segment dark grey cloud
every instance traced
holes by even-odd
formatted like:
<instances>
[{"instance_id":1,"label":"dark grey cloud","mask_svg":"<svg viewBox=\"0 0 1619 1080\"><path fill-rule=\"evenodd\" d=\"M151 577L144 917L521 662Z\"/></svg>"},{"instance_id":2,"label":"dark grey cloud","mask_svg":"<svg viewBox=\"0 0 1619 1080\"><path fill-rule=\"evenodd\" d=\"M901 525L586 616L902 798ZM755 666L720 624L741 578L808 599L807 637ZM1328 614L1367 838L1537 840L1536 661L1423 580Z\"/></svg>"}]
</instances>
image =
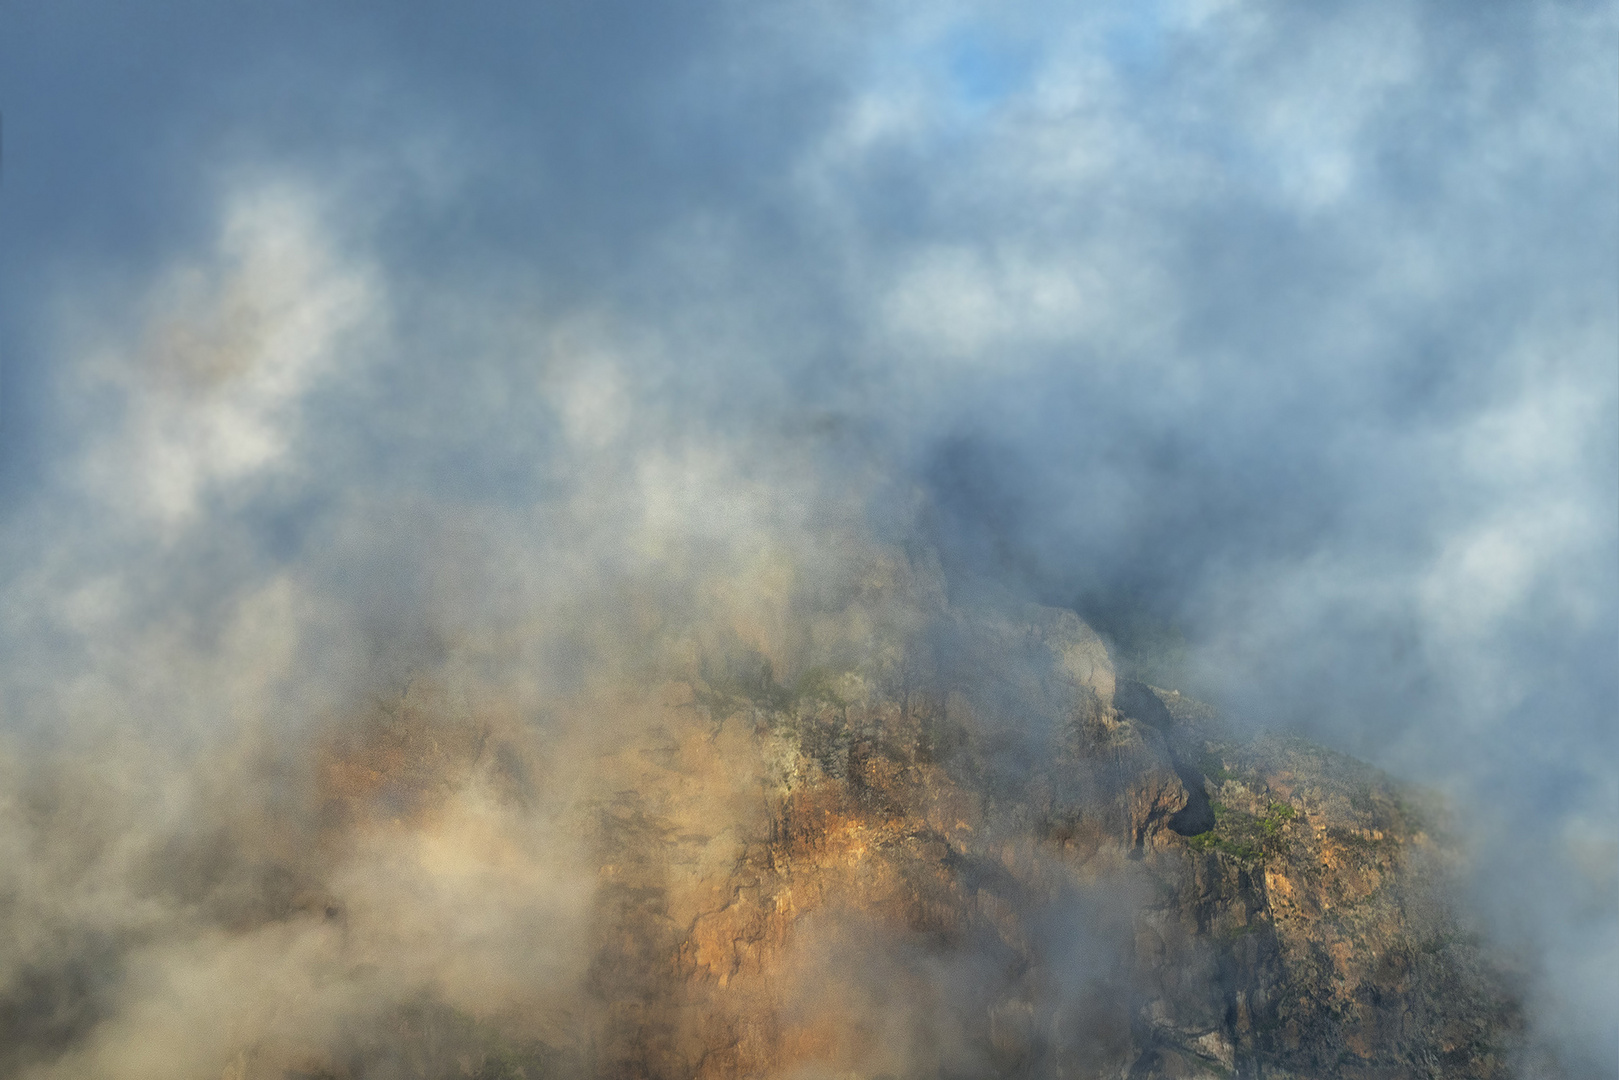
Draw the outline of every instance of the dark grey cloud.
<instances>
[{"instance_id":1,"label":"dark grey cloud","mask_svg":"<svg viewBox=\"0 0 1619 1080\"><path fill-rule=\"evenodd\" d=\"M836 528L932 551L956 596L996 592L1076 607L1146 665L1264 723L1298 729L1449 792L1478 816L1479 904L1540 963L1542 1023L1577 1071L1615 1055L1619 589L1619 218L1613 10L1606 4L1276 4L1190 1L1144 5L624 4L10 3L0 10L0 97L7 148L0 208L0 330L7 725L66 728L117 698L150 723L299 683L315 703L349 692L352 670L441 654L453 633L515 633L535 611L597 610L593 581L669 590L748 564L760 538ZM221 392L209 372L162 368L181 338L259 373ZM193 698L144 672L179 654L210 657ZM245 605L297 614L229 654ZM585 679L591 649L548 639L545 669ZM838 544L803 538L796 557L835 564Z\"/></svg>"}]
</instances>

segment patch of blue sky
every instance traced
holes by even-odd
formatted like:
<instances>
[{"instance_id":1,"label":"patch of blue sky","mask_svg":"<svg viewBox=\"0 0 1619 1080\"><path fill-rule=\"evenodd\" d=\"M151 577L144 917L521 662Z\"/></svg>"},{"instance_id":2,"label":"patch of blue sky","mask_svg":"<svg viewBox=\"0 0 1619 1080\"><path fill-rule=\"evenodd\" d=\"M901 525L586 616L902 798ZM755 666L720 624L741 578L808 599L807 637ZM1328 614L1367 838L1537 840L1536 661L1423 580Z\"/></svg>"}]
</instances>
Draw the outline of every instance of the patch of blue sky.
<instances>
[{"instance_id":1,"label":"patch of blue sky","mask_svg":"<svg viewBox=\"0 0 1619 1080\"><path fill-rule=\"evenodd\" d=\"M1102 53L1117 73L1125 77L1138 79L1153 76L1161 67L1165 52L1166 29L1163 6L1158 0L1137 0L1118 5L1101 38Z\"/></svg>"},{"instance_id":2,"label":"patch of blue sky","mask_svg":"<svg viewBox=\"0 0 1619 1080\"><path fill-rule=\"evenodd\" d=\"M969 116L993 111L1029 89L1046 59L1061 63L1061 57L1046 56L1032 27L1053 25L1049 18L1033 17L1026 11L1003 18L972 18L957 24L938 40L934 62L939 64L954 105ZM1162 74L1169 48L1170 14L1162 0L1135 0L1114 4L1077 21L1091 30L1078 40L1069 34L1057 35L1087 50L1094 50L1125 81L1149 80ZM1057 26L1070 22L1064 18L1055 18Z\"/></svg>"},{"instance_id":3,"label":"patch of blue sky","mask_svg":"<svg viewBox=\"0 0 1619 1080\"><path fill-rule=\"evenodd\" d=\"M942 43L942 59L949 86L958 104L970 112L991 110L1023 90L1030 82L1035 64L1034 50L1026 44L1012 40L998 27L979 21L959 26L946 35Z\"/></svg>"}]
</instances>

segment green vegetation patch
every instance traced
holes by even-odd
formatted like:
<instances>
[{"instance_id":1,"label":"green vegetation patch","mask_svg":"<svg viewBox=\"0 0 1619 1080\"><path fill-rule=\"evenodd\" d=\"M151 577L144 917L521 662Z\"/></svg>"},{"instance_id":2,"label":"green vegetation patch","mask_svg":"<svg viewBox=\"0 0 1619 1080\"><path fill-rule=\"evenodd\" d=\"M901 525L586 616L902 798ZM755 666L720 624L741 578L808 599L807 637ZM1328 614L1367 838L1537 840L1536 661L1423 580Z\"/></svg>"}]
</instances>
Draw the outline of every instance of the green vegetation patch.
<instances>
[{"instance_id":1,"label":"green vegetation patch","mask_svg":"<svg viewBox=\"0 0 1619 1080\"><path fill-rule=\"evenodd\" d=\"M1482 935L1470 932L1451 931L1439 934L1421 942L1418 948L1421 954L1433 955L1443 952L1454 946L1475 949L1481 947L1484 942Z\"/></svg>"},{"instance_id":2,"label":"green vegetation patch","mask_svg":"<svg viewBox=\"0 0 1619 1080\"><path fill-rule=\"evenodd\" d=\"M796 680L789 696L796 701L830 705L836 707L843 707L849 704L838 692L840 673L823 666L816 666L808 669Z\"/></svg>"},{"instance_id":3,"label":"green vegetation patch","mask_svg":"<svg viewBox=\"0 0 1619 1080\"><path fill-rule=\"evenodd\" d=\"M770 711L784 711L795 699L794 693L776 681L771 662L759 653L743 652L726 658L719 664L704 662L701 672L701 684L693 686L695 699L719 722L750 707Z\"/></svg>"},{"instance_id":4,"label":"green vegetation patch","mask_svg":"<svg viewBox=\"0 0 1619 1080\"><path fill-rule=\"evenodd\" d=\"M1225 767L1220 757L1214 754L1205 754L1200 763L1201 772L1216 785L1221 785L1230 780L1236 779L1236 775Z\"/></svg>"},{"instance_id":5,"label":"green vegetation patch","mask_svg":"<svg viewBox=\"0 0 1619 1080\"><path fill-rule=\"evenodd\" d=\"M1187 838L1188 847L1197 852L1218 852L1241 859L1253 861L1285 850L1285 825L1296 818L1296 811L1287 803L1271 801L1262 815L1256 815L1234 809L1218 801L1210 801L1216 824L1210 830Z\"/></svg>"}]
</instances>

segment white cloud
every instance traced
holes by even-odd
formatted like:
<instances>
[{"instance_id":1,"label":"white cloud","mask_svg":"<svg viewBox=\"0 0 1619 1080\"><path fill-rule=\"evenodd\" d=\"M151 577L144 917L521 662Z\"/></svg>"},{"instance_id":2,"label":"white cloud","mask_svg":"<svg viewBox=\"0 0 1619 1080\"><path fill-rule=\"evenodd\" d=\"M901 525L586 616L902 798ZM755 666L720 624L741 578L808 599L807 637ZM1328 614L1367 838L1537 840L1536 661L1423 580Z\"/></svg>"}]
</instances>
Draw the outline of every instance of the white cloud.
<instances>
[{"instance_id":1,"label":"white cloud","mask_svg":"<svg viewBox=\"0 0 1619 1080\"><path fill-rule=\"evenodd\" d=\"M327 242L314 195L286 184L233 193L213 251L164 272L146 300L147 323L133 342L112 342L87 366L84 393L111 384L123 398L120 418L92 442L82 467L90 488L111 507L151 519L170 530L192 522L203 498L285 464L294 440L302 397L358 342L357 331L374 330L381 315L380 296L370 271L351 264Z\"/></svg>"}]
</instances>

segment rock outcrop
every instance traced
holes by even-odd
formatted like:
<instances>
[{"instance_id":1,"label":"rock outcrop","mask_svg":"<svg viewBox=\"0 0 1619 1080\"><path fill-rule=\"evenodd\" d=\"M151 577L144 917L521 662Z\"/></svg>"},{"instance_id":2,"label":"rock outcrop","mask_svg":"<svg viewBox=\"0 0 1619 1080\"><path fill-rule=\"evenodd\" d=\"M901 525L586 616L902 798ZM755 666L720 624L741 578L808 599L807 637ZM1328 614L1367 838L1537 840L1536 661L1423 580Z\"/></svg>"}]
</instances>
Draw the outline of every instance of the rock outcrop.
<instances>
[{"instance_id":1,"label":"rock outcrop","mask_svg":"<svg viewBox=\"0 0 1619 1080\"><path fill-rule=\"evenodd\" d=\"M1365 765L1296 739L1239 737L1208 709L1176 693L1118 679L1099 638L1071 615L1035 610L1025 622L982 629L1009 670L894 687L855 672L812 671L783 687L757 658L727 670L748 672L666 687L657 722L599 762L605 791L580 818L599 866L589 974L574 1012L542 1040L509 1021L487 1025L425 1001L390 1030L407 1043L435 1024L444 1059L409 1075L662 1077L701 1080L765 1077L1492 1078L1506 1076L1520 1022L1510 984L1446 906L1447 853L1417 799ZM361 1053L311 1069L306 1075L370 1076Z\"/></svg>"},{"instance_id":2,"label":"rock outcrop","mask_svg":"<svg viewBox=\"0 0 1619 1080\"><path fill-rule=\"evenodd\" d=\"M1458 869L1441 806L1352 759L1296 739L1246 733L1185 696L1123 677L1101 639L1072 613L1032 607L1009 616L885 599L883 579L865 608L834 596L836 620L807 623L797 661L763 656L722 635L572 697L536 693L524 709L509 692L429 677L291 739L269 730L186 765L194 790L166 791L139 821L120 792L50 768L13 776L9 926L17 927L0 996L0 1074L44 1080L97 1076L242 1080L981 1080L1159 1080L1230 1077L1276 1080L1493 1080L1511 1075L1523 1025L1512 978L1448 900Z\"/></svg>"}]
</instances>

